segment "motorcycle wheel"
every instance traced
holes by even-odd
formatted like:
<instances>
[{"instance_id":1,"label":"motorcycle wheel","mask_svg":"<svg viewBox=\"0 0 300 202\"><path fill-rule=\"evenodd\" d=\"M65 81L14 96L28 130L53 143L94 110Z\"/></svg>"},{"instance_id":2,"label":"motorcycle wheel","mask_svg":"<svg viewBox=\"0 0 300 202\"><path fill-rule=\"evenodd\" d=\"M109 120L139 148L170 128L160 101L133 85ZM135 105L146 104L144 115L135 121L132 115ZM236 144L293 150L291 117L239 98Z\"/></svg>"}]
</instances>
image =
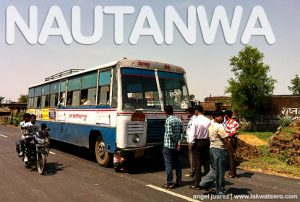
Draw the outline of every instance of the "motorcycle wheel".
<instances>
[{"instance_id":1,"label":"motorcycle wheel","mask_svg":"<svg viewBox=\"0 0 300 202\"><path fill-rule=\"evenodd\" d=\"M44 154L38 153L37 154L37 169L38 173L42 175L44 172L45 168L46 158Z\"/></svg>"}]
</instances>

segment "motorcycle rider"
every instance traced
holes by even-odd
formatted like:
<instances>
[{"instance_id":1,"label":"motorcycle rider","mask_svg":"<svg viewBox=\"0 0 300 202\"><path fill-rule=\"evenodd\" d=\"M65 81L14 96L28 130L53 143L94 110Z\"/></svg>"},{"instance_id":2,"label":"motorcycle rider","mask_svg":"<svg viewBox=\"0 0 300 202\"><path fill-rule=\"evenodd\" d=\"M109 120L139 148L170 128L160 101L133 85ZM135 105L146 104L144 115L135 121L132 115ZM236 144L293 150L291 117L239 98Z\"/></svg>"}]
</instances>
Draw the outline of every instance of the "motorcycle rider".
<instances>
[{"instance_id":1,"label":"motorcycle rider","mask_svg":"<svg viewBox=\"0 0 300 202\"><path fill-rule=\"evenodd\" d=\"M31 114L30 121L31 125L30 123L30 126L35 126L39 129L40 129L38 124L36 122L36 115L35 114Z\"/></svg>"},{"instance_id":2,"label":"motorcycle rider","mask_svg":"<svg viewBox=\"0 0 300 202\"><path fill-rule=\"evenodd\" d=\"M28 125L29 127L34 126L36 127L36 131L35 132L39 131L40 129L39 125L40 124L36 123L36 115L35 114L31 114L30 117L30 123ZM26 148L26 143L25 146Z\"/></svg>"},{"instance_id":3,"label":"motorcycle rider","mask_svg":"<svg viewBox=\"0 0 300 202\"><path fill-rule=\"evenodd\" d=\"M16 146L17 144L17 150L19 154L19 156L24 156L24 154L25 146L24 141L27 129L28 126L31 125L30 118L31 120L31 115L28 113L24 113L23 116L23 120L20 124L21 132L21 139L17 141ZM25 157L24 157L24 161L29 159Z\"/></svg>"}]
</instances>

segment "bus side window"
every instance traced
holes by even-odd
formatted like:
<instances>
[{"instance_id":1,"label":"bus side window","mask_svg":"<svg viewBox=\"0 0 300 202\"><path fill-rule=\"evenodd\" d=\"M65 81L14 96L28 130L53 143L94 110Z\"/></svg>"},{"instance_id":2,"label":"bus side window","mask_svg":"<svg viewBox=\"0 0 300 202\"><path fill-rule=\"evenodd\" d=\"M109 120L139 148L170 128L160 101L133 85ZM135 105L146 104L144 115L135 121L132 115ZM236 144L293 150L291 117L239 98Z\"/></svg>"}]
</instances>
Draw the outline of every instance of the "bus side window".
<instances>
[{"instance_id":1,"label":"bus side window","mask_svg":"<svg viewBox=\"0 0 300 202\"><path fill-rule=\"evenodd\" d=\"M69 79L68 84L68 92L67 101L67 105L78 106L80 105L80 97L81 81L81 77L77 77L79 76Z\"/></svg>"},{"instance_id":2,"label":"bus side window","mask_svg":"<svg viewBox=\"0 0 300 202\"><path fill-rule=\"evenodd\" d=\"M58 93L54 93L56 94L51 94L50 97L50 107L55 107L56 105L57 102L58 104Z\"/></svg>"},{"instance_id":3,"label":"bus side window","mask_svg":"<svg viewBox=\"0 0 300 202\"><path fill-rule=\"evenodd\" d=\"M34 100L34 108L40 108L41 106L41 97L39 96L37 97L35 97Z\"/></svg>"},{"instance_id":4,"label":"bus side window","mask_svg":"<svg viewBox=\"0 0 300 202\"><path fill-rule=\"evenodd\" d=\"M87 103L89 103L89 105L95 105L96 103L96 88L92 88L88 89Z\"/></svg>"},{"instance_id":5,"label":"bus side window","mask_svg":"<svg viewBox=\"0 0 300 202\"><path fill-rule=\"evenodd\" d=\"M98 72L96 71L92 71L94 72L87 73L82 76L81 92L80 99L80 105L95 105L96 95L97 84Z\"/></svg>"},{"instance_id":6,"label":"bus side window","mask_svg":"<svg viewBox=\"0 0 300 202\"><path fill-rule=\"evenodd\" d=\"M77 91L73 91L72 100L72 106L79 106L80 104L80 91L79 90Z\"/></svg>"},{"instance_id":7,"label":"bus side window","mask_svg":"<svg viewBox=\"0 0 300 202\"><path fill-rule=\"evenodd\" d=\"M34 95L34 108L40 108L41 106L41 97L42 93L41 88L40 86L36 87L35 86Z\"/></svg>"},{"instance_id":8,"label":"bus side window","mask_svg":"<svg viewBox=\"0 0 300 202\"><path fill-rule=\"evenodd\" d=\"M72 98L73 92L68 92L67 95L67 101L66 105L68 106L72 105Z\"/></svg>"},{"instance_id":9,"label":"bus side window","mask_svg":"<svg viewBox=\"0 0 300 202\"><path fill-rule=\"evenodd\" d=\"M41 106L42 108L47 107L49 107L50 104L49 99L50 98L49 95L43 95L42 98Z\"/></svg>"},{"instance_id":10,"label":"bus side window","mask_svg":"<svg viewBox=\"0 0 300 202\"><path fill-rule=\"evenodd\" d=\"M96 97L96 88L89 88L91 89L87 89L81 90L80 106L81 105L95 105Z\"/></svg>"},{"instance_id":11,"label":"bus side window","mask_svg":"<svg viewBox=\"0 0 300 202\"><path fill-rule=\"evenodd\" d=\"M78 90L76 91L68 92L67 101L67 106L79 106L80 102L80 91Z\"/></svg>"},{"instance_id":12,"label":"bus side window","mask_svg":"<svg viewBox=\"0 0 300 202\"><path fill-rule=\"evenodd\" d=\"M66 98L65 100L66 96L65 98L66 94L65 96L66 92L65 94L64 92L60 94L60 97L57 103L57 106L60 107L65 105L65 102Z\"/></svg>"},{"instance_id":13,"label":"bus side window","mask_svg":"<svg viewBox=\"0 0 300 202\"><path fill-rule=\"evenodd\" d=\"M28 108L33 108L34 106L34 88L30 88L32 89L29 89L28 96L29 97L28 102Z\"/></svg>"},{"instance_id":14,"label":"bus side window","mask_svg":"<svg viewBox=\"0 0 300 202\"><path fill-rule=\"evenodd\" d=\"M46 84L42 86L41 91L42 96L41 101L41 106L42 108L49 107L50 103L50 95L49 97L50 89L50 84Z\"/></svg>"},{"instance_id":15,"label":"bus side window","mask_svg":"<svg viewBox=\"0 0 300 202\"><path fill-rule=\"evenodd\" d=\"M34 98L29 98L29 101L28 108L33 108L34 106Z\"/></svg>"},{"instance_id":16,"label":"bus side window","mask_svg":"<svg viewBox=\"0 0 300 202\"><path fill-rule=\"evenodd\" d=\"M82 91L81 89L80 101L80 105L88 105L88 98L87 100L88 94L88 90L87 89L83 89Z\"/></svg>"},{"instance_id":17,"label":"bus side window","mask_svg":"<svg viewBox=\"0 0 300 202\"><path fill-rule=\"evenodd\" d=\"M110 88L110 86L101 86L99 92L100 101L99 103L100 105L104 105L109 104Z\"/></svg>"},{"instance_id":18,"label":"bus side window","mask_svg":"<svg viewBox=\"0 0 300 202\"><path fill-rule=\"evenodd\" d=\"M60 97L57 105L59 106L57 107L65 106L66 104L67 99L66 94L66 81L64 80L65 81L60 81L59 85L60 87L59 86Z\"/></svg>"},{"instance_id":19,"label":"bus side window","mask_svg":"<svg viewBox=\"0 0 300 202\"><path fill-rule=\"evenodd\" d=\"M99 97L98 101L100 105L105 105L109 104L110 94L111 75L111 74L110 70L109 70L107 71L100 72L99 81L99 88L98 97Z\"/></svg>"},{"instance_id":20,"label":"bus side window","mask_svg":"<svg viewBox=\"0 0 300 202\"><path fill-rule=\"evenodd\" d=\"M50 107L56 107L59 100L58 98L59 94L59 82L55 81L57 82L52 82L50 85L50 104L49 102Z\"/></svg>"},{"instance_id":21,"label":"bus side window","mask_svg":"<svg viewBox=\"0 0 300 202\"><path fill-rule=\"evenodd\" d=\"M91 89L87 89L81 90L80 105L95 105L96 95L96 88L89 88Z\"/></svg>"}]
</instances>

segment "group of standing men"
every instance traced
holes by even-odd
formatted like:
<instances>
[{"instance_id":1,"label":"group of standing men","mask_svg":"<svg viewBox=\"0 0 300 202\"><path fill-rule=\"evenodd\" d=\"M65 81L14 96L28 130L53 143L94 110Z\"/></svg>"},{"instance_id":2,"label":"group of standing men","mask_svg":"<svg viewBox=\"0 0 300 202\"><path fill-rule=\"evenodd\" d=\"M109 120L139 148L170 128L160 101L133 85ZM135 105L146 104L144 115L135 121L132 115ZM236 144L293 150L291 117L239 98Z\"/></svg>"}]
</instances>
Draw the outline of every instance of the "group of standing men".
<instances>
[{"instance_id":1,"label":"group of standing men","mask_svg":"<svg viewBox=\"0 0 300 202\"><path fill-rule=\"evenodd\" d=\"M224 177L228 159L230 164L230 173L229 177L236 177L235 152L237 145L237 135L239 124L232 117L232 111L227 111L225 113L221 111L214 111L213 120L211 120L204 115L202 106L198 105L195 109L191 108L187 108L187 114L190 119L186 133L189 146L189 159L191 167L190 175L195 178L193 184L189 187L192 189L198 189L202 188L206 189L211 188L215 182L216 188L216 193L221 195L226 194L225 189L225 181ZM182 123L177 117L173 116L173 107L169 105L165 107L165 111L168 117L167 117L165 125L165 130L163 154L165 161L167 176L167 182L162 186L166 188L173 188L182 184L182 175L178 155L183 135ZM173 165L176 170L176 184L173 183ZM205 176L201 179L201 167L204 166L204 172Z\"/></svg>"}]
</instances>

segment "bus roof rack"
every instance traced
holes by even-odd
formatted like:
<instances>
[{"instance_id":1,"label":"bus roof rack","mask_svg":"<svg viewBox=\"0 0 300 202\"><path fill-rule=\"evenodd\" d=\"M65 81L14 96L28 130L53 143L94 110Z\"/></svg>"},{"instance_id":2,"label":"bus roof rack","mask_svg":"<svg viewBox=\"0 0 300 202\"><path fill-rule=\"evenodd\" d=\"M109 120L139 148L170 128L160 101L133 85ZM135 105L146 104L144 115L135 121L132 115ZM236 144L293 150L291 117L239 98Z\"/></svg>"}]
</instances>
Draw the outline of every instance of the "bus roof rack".
<instances>
[{"instance_id":1,"label":"bus roof rack","mask_svg":"<svg viewBox=\"0 0 300 202\"><path fill-rule=\"evenodd\" d=\"M68 69L70 70L66 70L62 72L55 74L49 77L45 78L45 81L48 81L58 78L69 75L75 73L85 70L83 69Z\"/></svg>"}]
</instances>

